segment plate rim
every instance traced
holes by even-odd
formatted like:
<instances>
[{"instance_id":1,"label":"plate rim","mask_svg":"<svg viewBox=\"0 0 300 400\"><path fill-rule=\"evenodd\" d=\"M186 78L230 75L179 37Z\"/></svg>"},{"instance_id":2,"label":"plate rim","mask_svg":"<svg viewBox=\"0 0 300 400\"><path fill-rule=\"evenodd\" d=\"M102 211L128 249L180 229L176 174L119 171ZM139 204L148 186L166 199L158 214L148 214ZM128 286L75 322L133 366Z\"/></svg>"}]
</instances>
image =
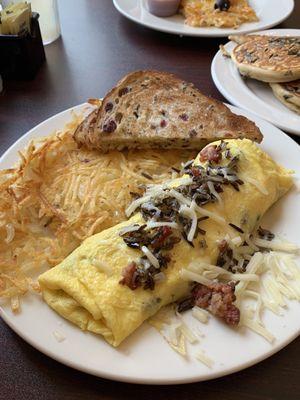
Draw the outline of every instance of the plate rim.
<instances>
[{"instance_id":1,"label":"plate rim","mask_svg":"<svg viewBox=\"0 0 300 400\"><path fill-rule=\"evenodd\" d=\"M99 373L95 368L84 366L78 362L72 362L55 352L51 350L36 344L28 335L21 332L11 321L11 320L5 311L4 311L0 305L0 316L9 327L15 333L28 344L43 354L64 365L71 368L93 376L106 379L112 381L142 385L153 385L157 386L162 385L178 385L209 381L215 379L220 378L242 371L259 363L269 358L283 349L300 336L300 329L279 345L273 347L267 352L243 364L243 367L238 366L230 368L221 372L210 373L209 375L200 377L195 376L190 378L175 379L173 378L163 378L159 380L156 378L135 378L130 376L104 372Z\"/></svg>"},{"instance_id":2,"label":"plate rim","mask_svg":"<svg viewBox=\"0 0 300 400\"><path fill-rule=\"evenodd\" d=\"M80 112L84 112L85 107L93 107L90 103L86 102L85 102L70 107L51 116L40 122L28 131L26 132L22 135L14 142L1 154L0 155L0 170L1 168L1 163L3 160L13 148L18 146L21 142L35 130L40 128L45 124L52 120L54 120L62 116L67 113L71 113L72 111L76 112L77 110ZM48 134L43 135L48 137Z\"/></svg>"},{"instance_id":3,"label":"plate rim","mask_svg":"<svg viewBox=\"0 0 300 400\"><path fill-rule=\"evenodd\" d=\"M222 371L212 373L208 371L207 373L200 376L195 375L189 378L164 378L160 379L148 377L149 378L134 377L124 374L122 375L111 372L100 371L92 367L86 366L79 361L75 362L69 360L64 357L59 355L59 353L47 348L47 345L42 346L36 343L28 334L23 332L18 328L9 314L0 306L0 316L9 327L19 336L29 344L42 353L63 364L74 369L99 377L115 381L139 384L164 385L184 384L210 380L229 375L236 372L246 369L268 358L281 350L294 340L300 335L300 327L293 335L289 336L278 345L273 345L269 350L249 361L231 368L226 368ZM23 141L35 130L52 120L64 115L71 115L72 111L84 112L86 106L91 107L87 102L82 104L69 108L48 118L31 129L23 135L6 150L0 158L0 169L2 160L19 144ZM264 124L277 131L276 133L282 135L293 145L297 144L292 138L268 122L259 118L252 113L231 105L226 104L234 112L238 112L247 113L249 119L253 119ZM297 149L300 156L300 146Z\"/></svg>"},{"instance_id":4,"label":"plate rim","mask_svg":"<svg viewBox=\"0 0 300 400\"><path fill-rule=\"evenodd\" d=\"M295 6L295 0L290 0L290 10L284 14L275 22L263 25L257 28L240 30L236 30L224 28L227 31L221 32L210 33L209 30L207 33L201 32L202 33L184 31L170 28L160 27L143 21L130 15L122 6L122 4L120 4L120 0L113 0L113 4L119 13L128 19L137 24L148 28L157 31L165 33L173 34L181 36L194 37L208 37L215 38L226 37L235 33L242 34L246 34L268 29L280 24L290 16L294 10ZM145 0L133 0L137 2ZM198 28L200 29L204 29L206 28ZM210 30L209 26L207 29Z\"/></svg>"},{"instance_id":5,"label":"plate rim","mask_svg":"<svg viewBox=\"0 0 300 400\"><path fill-rule=\"evenodd\" d=\"M247 111L254 114L255 116L265 120L280 129L288 132L297 136L300 136L300 126L298 130L277 121L274 121L262 115L259 111L254 110L251 106L245 104L244 102L237 99L233 92L228 92L224 87L220 80L219 76L216 71L216 66L218 62L222 59L222 53L219 49L216 54L215 54L211 63L211 75L214 83L219 91L229 102L237 107ZM268 29L260 31L255 32L255 34L262 34L267 32L277 34L280 32L288 34L292 34L296 31L300 36L300 29L292 28L286 28L282 29L278 28L279 29ZM223 45L225 46L233 42L229 41Z\"/></svg>"}]
</instances>

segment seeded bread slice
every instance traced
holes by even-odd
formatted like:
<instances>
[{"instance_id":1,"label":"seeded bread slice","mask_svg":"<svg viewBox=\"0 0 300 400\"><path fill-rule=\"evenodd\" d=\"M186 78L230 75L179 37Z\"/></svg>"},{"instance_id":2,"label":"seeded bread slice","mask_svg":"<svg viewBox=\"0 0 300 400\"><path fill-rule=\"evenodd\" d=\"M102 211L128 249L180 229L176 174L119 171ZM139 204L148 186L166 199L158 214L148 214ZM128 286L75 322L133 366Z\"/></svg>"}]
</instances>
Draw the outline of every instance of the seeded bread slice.
<instances>
[{"instance_id":1,"label":"seeded bread slice","mask_svg":"<svg viewBox=\"0 0 300 400\"><path fill-rule=\"evenodd\" d=\"M125 76L105 97L99 109L79 126L74 135L77 142L90 148L95 148L105 151L112 149L137 148L200 149L208 143L219 139L232 138L248 138L254 141L261 142L262 134L255 124L244 117L233 114L223 103L205 96L192 85L168 73L153 71L137 71Z\"/></svg>"}]
</instances>

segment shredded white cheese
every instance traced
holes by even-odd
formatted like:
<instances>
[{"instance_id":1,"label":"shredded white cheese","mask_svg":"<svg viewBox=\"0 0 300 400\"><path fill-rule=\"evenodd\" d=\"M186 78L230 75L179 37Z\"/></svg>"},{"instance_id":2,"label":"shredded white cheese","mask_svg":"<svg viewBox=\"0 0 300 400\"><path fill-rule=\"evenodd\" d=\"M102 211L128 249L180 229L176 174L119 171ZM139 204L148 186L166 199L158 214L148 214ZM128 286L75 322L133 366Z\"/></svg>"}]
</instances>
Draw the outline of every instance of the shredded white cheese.
<instances>
[{"instance_id":1,"label":"shredded white cheese","mask_svg":"<svg viewBox=\"0 0 300 400\"><path fill-rule=\"evenodd\" d=\"M259 247L258 247L254 244L252 239L251 239L249 234L245 234L245 238L244 236L245 241L250 248L254 251L256 252L259 251Z\"/></svg>"},{"instance_id":2,"label":"shredded white cheese","mask_svg":"<svg viewBox=\"0 0 300 400\"><path fill-rule=\"evenodd\" d=\"M192 276L195 278L197 274L198 280L197 282L203 278L206 278L210 280L211 283L213 279L220 277L226 278L227 280L240 281L254 282L259 281L259 277L255 274L249 273L244 273L240 274L236 273L232 273L221 267L204 263L198 262L200 263L192 263L188 266L187 270L195 274Z\"/></svg>"},{"instance_id":3,"label":"shredded white cheese","mask_svg":"<svg viewBox=\"0 0 300 400\"><path fill-rule=\"evenodd\" d=\"M174 321L170 323L162 323L162 327L158 328L155 323L154 325L159 331L165 340L166 340L173 350L183 356L186 356L186 349L185 338L181 330L181 322L175 321L174 323Z\"/></svg>"},{"instance_id":4,"label":"shredded white cheese","mask_svg":"<svg viewBox=\"0 0 300 400\"><path fill-rule=\"evenodd\" d=\"M261 267L263 258L263 254L261 253L255 253L249 262L248 266L247 267L247 274L253 274L257 273L258 269ZM249 282L250 281L240 281L238 285L235 288L235 294L236 294L245 290Z\"/></svg>"},{"instance_id":5,"label":"shredded white cheese","mask_svg":"<svg viewBox=\"0 0 300 400\"><path fill-rule=\"evenodd\" d=\"M147 194L146 195L133 201L130 205L126 208L125 213L127 217L131 217L129 216L142 204L150 200L152 196Z\"/></svg>"},{"instance_id":6,"label":"shredded white cheese","mask_svg":"<svg viewBox=\"0 0 300 400\"><path fill-rule=\"evenodd\" d=\"M231 243L235 246L239 247L241 245L243 241L241 237L240 236L236 236L236 237L230 239Z\"/></svg>"},{"instance_id":7,"label":"shredded white cheese","mask_svg":"<svg viewBox=\"0 0 300 400\"><path fill-rule=\"evenodd\" d=\"M210 191L212 195L214 195L216 199L217 199L221 206L222 205L223 207L223 201L219 194L215 189L213 182L209 181L208 180L207 184Z\"/></svg>"},{"instance_id":8,"label":"shredded white cheese","mask_svg":"<svg viewBox=\"0 0 300 400\"><path fill-rule=\"evenodd\" d=\"M292 243L285 241L280 241L275 239L270 241L264 239L258 238L253 238L253 243L257 246L278 251L288 252L295 253L299 252L300 248L296 245Z\"/></svg>"},{"instance_id":9,"label":"shredded white cheese","mask_svg":"<svg viewBox=\"0 0 300 400\"><path fill-rule=\"evenodd\" d=\"M189 327L182 321L181 325L180 326L181 331L184 336L188 341L189 343L193 344L198 342L198 338L197 337Z\"/></svg>"},{"instance_id":10,"label":"shredded white cheese","mask_svg":"<svg viewBox=\"0 0 300 400\"><path fill-rule=\"evenodd\" d=\"M262 194L266 195L270 194L269 193L263 185L257 180L253 178L249 177L243 177L244 181L251 184L257 188Z\"/></svg>"},{"instance_id":11,"label":"shredded white cheese","mask_svg":"<svg viewBox=\"0 0 300 400\"><path fill-rule=\"evenodd\" d=\"M112 270L111 269L108 265L108 264L101 260L94 258L91 263L92 263L92 265L96 267L102 272L109 276L112 274Z\"/></svg>"},{"instance_id":12,"label":"shredded white cheese","mask_svg":"<svg viewBox=\"0 0 300 400\"><path fill-rule=\"evenodd\" d=\"M137 231L140 227L140 225L136 224L137 225L133 224L135 225L130 225L123 228L119 231L119 235L121 236L127 233Z\"/></svg>"},{"instance_id":13,"label":"shredded white cheese","mask_svg":"<svg viewBox=\"0 0 300 400\"><path fill-rule=\"evenodd\" d=\"M187 236L187 240L190 242L192 242L194 238L196 232L198 220L197 222L197 216L195 210L195 204L194 200L193 200L190 207L188 207L185 205L181 205L180 209L179 210L179 214L180 214L191 219L191 227Z\"/></svg>"},{"instance_id":14,"label":"shredded white cheese","mask_svg":"<svg viewBox=\"0 0 300 400\"><path fill-rule=\"evenodd\" d=\"M210 285L214 282L212 280L208 279L201 275L185 269L182 269L181 272L181 277L185 280L192 281L200 283L204 285Z\"/></svg>"},{"instance_id":15,"label":"shredded white cheese","mask_svg":"<svg viewBox=\"0 0 300 400\"><path fill-rule=\"evenodd\" d=\"M149 261L155 268L159 269L160 267L159 261L158 260L148 248L149 247L144 246L143 245L141 249Z\"/></svg>"},{"instance_id":16,"label":"shredded white cheese","mask_svg":"<svg viewBox=\"0 0 300 400\"><path fill-rule=\"evenodd\" d=\"M179 225L175 222L161 222L151 221L151 220L147 222L146 230L149 230L155 228L162 227L166 226L171 228L174 229L179 229Z\"/></svg>"},{"instance_id":17,"label":"shredded white cheese","mask_svg":"<svg viewBox=\"0 0 300 400\"><path fill-rule=\"evenodd\" d=\"M185 205L190 206L191 204L191 200L180 193L174 189L171 189L169 193L172 197L176 198L181 205Z\"/></svg>"},{"instance_id":18,"label":"shredded white cheese","mask_svg":"<svg viewBox=\"0 0 300 400\"><path fill-rule=\"evenodd\" d=\"M54 332L53 330L53 335L57 341L57 342L61 342L65 340L66 338L66 336L60 332L56 330Z\"/></svg>"},{"instance_id":19,"label":"shredded white cheese","mask_svg":"<svg viewBox=\"0 0 300 400\"><path fill-rule=\"evenodd\" d=\"M267 308L273 312L280 315L280 310L287 306L286 299L294 299L300 301L300 270L295 261L294 255L283 252L271 251L267 253L258 252L253 255L244 274L232 274L222 268L212 265L207 262L199 261L195 261L190 264L186 270L181 270L182 278L207 285L214 282L207 277L214 279L216 277L221 278L222 283L232 281L233 277L240 281L236 288L235 293L237 297L235 304L241 311L241 318L239 326L243 326L262 336L272 344L275 339L274 335L265 327L261 318L263 310ZM177 318L168 324L167 333L168 331L168 341L173 349L183 355L186 355L186 349L185 340L192 344L196 343L197 336L194 333L186 324L181 315L177 313ZM209 313L195 305L192 310L193 317L203 323L207 322ZM195 354L196 358L208 366L212 367L212 360L206 356L202 349Z\"/></svg>"},{"instance_id":20,"label":"shredded white cheese","mask_svg":"<svg viewBox=\"0 0 300 400\"><path fill-rule=\"evenodd\" d=\"M265 339L271 343L273 343L275 339L275 337L263 326L256 321L252 319L248 318L244 318L242 324L243 325L254 331L254 332L259 334L265 338Z\"/></svg>"},{"instance_id":21,"label":"shredded white cheese","mask_svg":"<svg viewBox=\"0 0 300 400\"><path fill-rule=\"evenodd\" d=\"M185 176L181 178L179 182L180 185L183 185L188 186L194 183L194 182L191 176Z\"/></svg>"},{"instance_id":22,"label":"shredded white cheese","mask_svg":"<svg viewBox=\"0 0 300 400\"><path fill-rule=\"evenodd\" d=\"M194 318L195 318L202 323L207 323L209 318L209 314L206 310L199 308L201 307L195 306L192 309L192 314Z\"/></svg>"},{"instance_id":23,"label":"shredded white cheese","mask_svg":"<svg viewBox=\"0 0 300 400\"><path fill-rule=\"evenodd\" d=\"M201 350L197 352L195 356L197 360L198 360L207 366L207 367L212 368L213 364L214 363L212 359L211 359L207 356L206 356L202 350Z\"/></svg>"}]
</instances>

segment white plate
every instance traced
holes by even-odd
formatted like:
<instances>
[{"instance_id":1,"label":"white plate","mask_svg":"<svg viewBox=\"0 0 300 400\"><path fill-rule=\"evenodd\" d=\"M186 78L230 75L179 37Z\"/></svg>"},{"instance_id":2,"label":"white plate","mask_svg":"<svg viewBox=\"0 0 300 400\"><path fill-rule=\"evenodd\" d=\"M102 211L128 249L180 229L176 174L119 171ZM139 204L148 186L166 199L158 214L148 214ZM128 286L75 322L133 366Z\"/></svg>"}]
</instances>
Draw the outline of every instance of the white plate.
<instances>
[{"instance_id":1,"label":"white plate","mask_svg":"<svg viewBox=\"0 0 300 400\"><path fill-rule=\"evenodd\" d=\"M286 131L300 136L300 116L283 105L274 95L270 86L266 83L260 82L253 79L246 79L241 77L238 70L230 58L226 57L219 51L215 56L212 63L211 70L213 80L218 89L222 94L226 98L235 105L252 112L258 116L271 122L280 128ZM296 36L300 36L300 30L294 29L275 29L271 30L259 32L263 34L283 36L287 35ZM236 44L231 41L224 46L230 52Z\"/></svg>"},{"instance_id":2,"label":"white plate","mask_svg":"<svg viewBox=\"0 0 300 400\"><path fill-rule=\"evenodd\" d=\"M290 302L282 318L267 311L263 317L267 326L277 339L272 346L261 337L249 331L236 332L212 317L209 324L199 326L205 335L201 344L207 355L215 361L211 369L192 358L194 347L189 348L190 357L186 359L174 352L154 329L145 323L117 349L112 348L99 336L83 332L50 309L38 296L30 295L22 302L22 312L15 316L6 305L0 309L1 316L14 331L34 347L49 356L71 367L102 377L127 382L157 384L177 384L211 379L243 369L268 357L282 348L300 334L300 303ZM300 177L300 148L285 134L268 123L234 107L230 107L235 113L245 115L254 120L261 129L265 137L262 147L277 161L295 170ZM299 243L299 226L294 222L300 220L299 194L292 190L284 199L276 204L267 215L263 224L278 233L286 235L292 242ZM47 120L30 131L15 143L0 159L0 168L12 166L17 160L17 151L25 147L29 140L50 134L54 129L58 129L71 119L71 110L67 110ZM52 334L56 330L67 338L59 343ZM83 110L87 105L74 107L75 111ZM191 324L200 324L187 314Z\"/></svg>"},{"instance_id":3,"label":"white plate","mask_svg":"<svg viewBox=\"0 0 300 400\"><path fill-rule=\"evenodd\" d=\"M292 12L294 8L294 0L249 0L249 4L253 7L259 19L259 22L246 23L242 25L237 29L208 27L208 28L191 27L184 24L184 19L181 15L177 15L166 18L157 17L149 13L145 6L145 0L112 0L117 10L126 17L137 23L156 30L169 33L178 34L184 36L223 37L232 34L243 33L247 33L270 28L284 21Z\"/></svg>"}]
</instances>

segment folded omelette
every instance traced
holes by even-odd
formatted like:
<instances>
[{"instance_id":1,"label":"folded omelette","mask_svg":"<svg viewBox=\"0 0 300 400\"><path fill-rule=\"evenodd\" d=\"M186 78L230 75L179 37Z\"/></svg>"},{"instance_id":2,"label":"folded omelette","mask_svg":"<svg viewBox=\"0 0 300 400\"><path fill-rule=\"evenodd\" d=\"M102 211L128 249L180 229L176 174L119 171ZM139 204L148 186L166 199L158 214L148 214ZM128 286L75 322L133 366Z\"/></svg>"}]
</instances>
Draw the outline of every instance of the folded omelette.
<instances>
[{"instance_id":1,"label":"folded omelette","mask_svg":"<svg viewBox=\"0 0 300 400\"><path fill-rule=\"evenodd\" d=\"M200 223L205 233L206 248L200 247L201 234L194 241L194 248L184 240L180 240L170 251L170 260L163 281L157 282L153 290L145 290L142 286L133 291L127 286L119 284L123 269L133 261L138 262L142 251L127 246L119 233L123 228L133 224L145 224L142 215L138 213L128 220L87 239L61 263L40 276L39 280L44 300L58 313L81 328L103 336L105 340L113 346L117 346L146 320L157 312L160 308L189 294L189 283L181 278L180 271L192 262L204 260L215 264L218 256L218 241L223 240L227 234L237 234L229 223L241 227L245 233L251 233L269 207L288 191L292 184L291 172L278 165L250 140L226 140L230 153L239 157L238 176L244 183L238 191L230 185L224 186L224 191L221 195L222 202L212 203L202 206L205 210L223 218L224 221L210 218ZM170 183L174 187L178 186L182 177ZM204 165L206 161L201 164L199 155L193 164Z\"/></svg>"}]
</instances>

